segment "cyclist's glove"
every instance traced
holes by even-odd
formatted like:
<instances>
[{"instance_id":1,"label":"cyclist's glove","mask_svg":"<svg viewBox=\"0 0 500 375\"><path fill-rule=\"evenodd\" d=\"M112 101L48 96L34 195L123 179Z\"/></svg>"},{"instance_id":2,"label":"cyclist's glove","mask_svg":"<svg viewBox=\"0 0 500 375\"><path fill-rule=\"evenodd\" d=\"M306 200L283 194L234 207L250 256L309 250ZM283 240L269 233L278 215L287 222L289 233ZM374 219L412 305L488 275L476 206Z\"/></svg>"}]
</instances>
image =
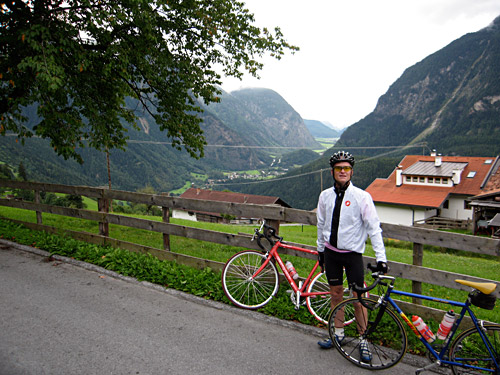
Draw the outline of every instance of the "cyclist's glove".
<instances>
[{"instance_id":1,"label":"cyclist's glove","mask_svg":"<svg viewBox=\"0 0 500 375\"><path fill-rule=\"evenodd\" d=\"M324 272L324 252L318 252L318 259L319 265L321 269L322 272Z\"/></svg>"},{"instance_id":2,"label":"cyclist's glove","mask_svg":"<svg viewBox=\"0 0 500 375\"><path fill-rule=\"evenodd\" d=\"M386 262L382 262L381 261L377 262L377 272L383 272L381 273L386 274L388 271L388 267Z\"/></svg>"}]
</instances>

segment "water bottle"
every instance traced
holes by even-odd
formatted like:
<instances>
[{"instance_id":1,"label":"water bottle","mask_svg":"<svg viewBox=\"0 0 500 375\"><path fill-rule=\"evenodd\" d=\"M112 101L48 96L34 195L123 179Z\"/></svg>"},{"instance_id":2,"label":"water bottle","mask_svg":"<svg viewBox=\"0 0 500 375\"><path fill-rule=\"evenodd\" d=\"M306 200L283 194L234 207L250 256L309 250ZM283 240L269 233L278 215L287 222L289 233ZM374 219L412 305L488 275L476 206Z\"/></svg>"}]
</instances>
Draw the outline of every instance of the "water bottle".
<instances>
[{"instance_id":1,"label":"water bottle","mask_svg":"<svg viewBox=\"0 0 500 375\"><path fill-rule=\"evenodd\" d=\"M422 319L418 316L414 315L412 318L413 325L415 326L421 335L427 342L431 343L435 340L435 336L431 330Z\"/></svg>"},{"instance_id":2,"label":"water bottle","mask_svg":"<svg viewBox=\"0 0 500 375\"><path fill-rule=\"evenodd\" d=\"M298 279L299 276L295 269L293 265L290 261L287 261L285 265L290 275L294 280Z\"/></svg>"},{"instance_id":3,"label":"water bottle","mask_svg":"<svg viewBox=\"0 0 500 375\"><path fill-rule=\"evenodd\" d=\"M437 334L437 338L442 340L446 339L452 327L456 317L454 311L450 309L444 316L439 326L439 328Z\"/></svg>"}]
</instances>

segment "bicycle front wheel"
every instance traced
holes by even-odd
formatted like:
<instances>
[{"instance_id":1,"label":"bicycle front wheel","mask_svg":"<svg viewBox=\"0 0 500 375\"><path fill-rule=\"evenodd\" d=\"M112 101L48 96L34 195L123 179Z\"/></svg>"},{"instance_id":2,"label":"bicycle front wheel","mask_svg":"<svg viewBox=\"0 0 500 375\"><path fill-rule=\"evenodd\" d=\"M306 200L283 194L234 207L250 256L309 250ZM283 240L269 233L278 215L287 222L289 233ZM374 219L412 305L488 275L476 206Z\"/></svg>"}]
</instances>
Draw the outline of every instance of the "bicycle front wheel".
<instances>
[{"instance_id":1,"label":"bicycle front wheel","mask_svg":"<svg viewBox=\"0 0 500 375\"><path fill-rule=\"evenodd\" d=\"M275 264L270 261L266 266L258 275L254 276L255 272L259 269L266 259L266 255L256 251L244 251L234 255L225 265L222 274L222 283L225 294L236 306L248 309L257 309L267 304L278 291L279 281L278 273Z\"/></svg>"},{"instance_id":2,"label":"bicycle front wheel","mask_svg":"<svg viewBox=\"0 0 500 375\"><path fill-rule=\"evenodd\" d=\"M385 308L380 321L376 324L376 319L382 307L375 308L377 301L363 297L363 302L371 308L366 308L361 305L357 298L346 299L334 308L329 319L328 328L331 339L335 346L344 357L359 367L374 370L384 369L396 365L402 358L406 352L407 346L407 334L401 321L392 310ZM335 338L335 326L344 330L343 340Z\"/></svg>"},{"instance_id":3,"label":"bicycle front wheel","mask_svg":"<svg viewBox=\"0 0 500 375\"><path fill-rule=\"evenodd\" d=\"M475 327L470 328L462 332L452 343L450 349L450 361L461 363L465 366L471 367L464 367L456 365L452 365L453 374L476 374L481 373L496 374L500 374L500 342L500 325L484 324L484 332L491 345L490 349L493 355L492 356L482 339L479 333Z\"/></svg>"}]
</instances>

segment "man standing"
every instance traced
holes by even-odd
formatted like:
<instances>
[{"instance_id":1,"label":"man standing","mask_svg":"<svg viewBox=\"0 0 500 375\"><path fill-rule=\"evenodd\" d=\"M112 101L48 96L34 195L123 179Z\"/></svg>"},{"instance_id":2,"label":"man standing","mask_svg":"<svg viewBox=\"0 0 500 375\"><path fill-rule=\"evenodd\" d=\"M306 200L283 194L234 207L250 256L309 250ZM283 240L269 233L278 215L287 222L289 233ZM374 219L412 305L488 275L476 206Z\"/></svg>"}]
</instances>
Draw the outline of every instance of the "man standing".
<instances>
[{"instance_id":1,"label":"man standing","mask_svg":"<svg viewBox=\"0 0 500 375\"><path fill-rule=\"evenodd\" d=\"M354 186L351 182L355 160L349 152L339 151L330 157L331 172L334 180L334 186L323 191L320 195L317 208L317 247L320 265L325 271L330 288L332 308L342 301L344 289L343 284L343 272L345 268L348 284L356 283L361 288L364 284L364 268L362 256L365 250L365 242L369 235L375 253L378 271L387 272L385 249L381 233L380 222L371 196L365 191ZM366 318L362 307L359 303L354 306L359 331L361 335L366 327ZM371 353L366 340L361 340L359 345L360 357L362 361L367 362L371 361ZM335 338L340 344L344 337L343 322L335 322ZM317 343L323 348L328 349L334 346L330 338Z\"/></svg>"}]
</instances>

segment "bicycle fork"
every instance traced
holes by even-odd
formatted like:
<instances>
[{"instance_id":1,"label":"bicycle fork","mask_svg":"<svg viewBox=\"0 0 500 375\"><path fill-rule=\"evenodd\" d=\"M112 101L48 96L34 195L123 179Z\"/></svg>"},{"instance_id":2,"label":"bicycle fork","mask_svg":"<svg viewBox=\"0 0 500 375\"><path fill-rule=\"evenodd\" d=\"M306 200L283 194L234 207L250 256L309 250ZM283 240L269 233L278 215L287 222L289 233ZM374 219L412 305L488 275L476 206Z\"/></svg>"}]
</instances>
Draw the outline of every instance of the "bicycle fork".
<instances>
[{"instance_id":1,"label":"bicycle fork","mask_svg":"<svg viewBox=\"0 0 500 375\"><path fill-rule=\"evenodd\" d=\"M299 281L299 283L297 291L292 290L294 289L287 291L290 292L290 298L294 307L295 310L299 310L301 305L302 305L306 302L301 302L301 293L303 282L301 281Z\"/></svg>"}]
</instances>

